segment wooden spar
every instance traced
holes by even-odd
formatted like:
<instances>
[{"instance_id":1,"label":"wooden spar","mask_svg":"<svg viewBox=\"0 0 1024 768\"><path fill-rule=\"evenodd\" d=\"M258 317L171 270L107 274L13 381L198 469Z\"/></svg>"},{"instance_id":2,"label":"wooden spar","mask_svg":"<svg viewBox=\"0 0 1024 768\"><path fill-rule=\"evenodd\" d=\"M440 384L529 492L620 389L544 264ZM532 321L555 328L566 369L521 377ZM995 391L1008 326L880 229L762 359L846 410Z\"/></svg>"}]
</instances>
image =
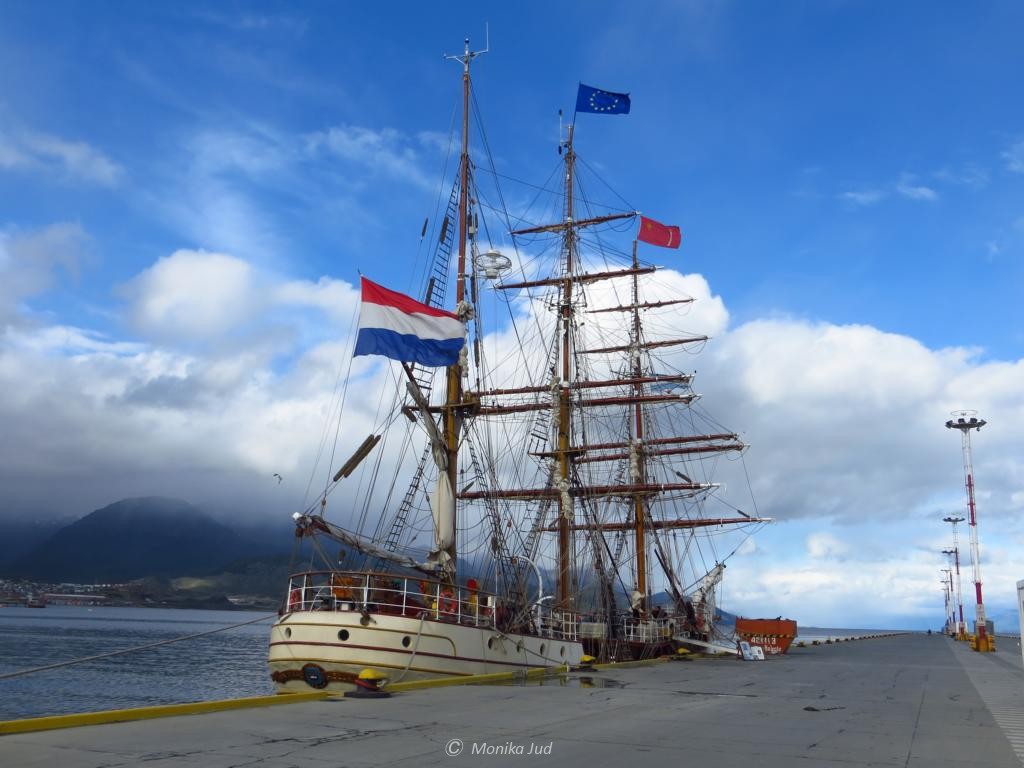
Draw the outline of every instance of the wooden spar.
<instances>
[{"instance_id":1,"label":"wooden spar","mask_svg":"<svg viewBox=\"0 0 1024 768\"><path fill-rule=\"evenodd\" d=\"M644 441L644 445L675 445L685 442L699 442L703 440L732 440L741 450L747 444L739 441L739 435L724 433L722 434L697 434L678 437L655 437ZM569 453L578 454L585 454L589 451L612 451L616 449L626 449L630 446L630 442L593 442L585 445L569 445ZM529 456L549 457L558 456L558 451L540 451ZM647 452L649 457L652 452Z\"/></svg>"},{"instance_id":2,"label":"wooden spar","mask_svg":"<svg viewBox=\"0 0 1024 768\"><path fill-rule=\"evenodd\" d=\"M613 312L621 312L632 311L636 309L649 309L658 308L680 304L686 304L694 302L693 298L682 299L653 302L644 302L605 308L589 310L586 312L589 314Z\"/></svg>"},{"instance_id":3,"label":"wooden spar","mask_svg":"<svg viewBox=\"0 0 1024 768\"><path fill-rule=\"evenodd\" d=\"M705 342L710 338L706 335L685 338L639 343L634 346L640 349L651 349L700 342ZM581 353L588 354L608 353L630 351L635 347L631 344L617 346L591 349L579 350Z\"/></svg>"},{"instance_id":4,"label":"wooden spar","mask_svg":"<svg viewBox=\"0 0 1024 768\"><path fill-rule=\"evenodd\" d=\"M738 518L688 519L662 520L656 520L648 521L648 526L654 530L675 529L688 529L729 525L771 522L772 518L748 517ZM632 522L613 522L601 524L585 524L572 526L573 531L597 531L610 532L627 531L633 528ZM553 528L549 527L542 529L546 532L552 532Z\"/></svg>"},{"instance_id":5,"label":"wooden spar","mask_svg":"<svg viewBox=\"0 0 1024 768\"><path fill-rule=\"evenodd\" d=\"M337 482L341 479L349 476L355 469L368 455L381 439L381 435L370 434L359 447L333 477L333 481Z\"/></svg>"},{"instance_id":6,"label":"wooden spar","mask_svg":"<svg viewBox=\"0 0 1024 768\"><path fill-rule=\"evenodd\" d=\"M719 440L728 440L739 441L739 435L732 433L719 433L715 434L707 434L646 439L645 445L667 445ZM594 443L571 447L573 450L604 450L628 448L629 442L609 442L607 443Z\"/></svg>"},{"instance_id":7,"label":"wooden spar","mask_svg":"<svg viewBox=\"0 0 1024 768\"><path fill-rule=\"evenodd\" d=\"M681 385L689 383L692 379L692 374L678 374L676 375L654 375L635 378L629 377L616 379L573 382L569 388L574 391L593 388L603 388L636 384L659 383L676 383ZM483 397L502 396L551 392L551 386L531 386L527 387L473 391L468 391L464 393L467 399L473 398L478 399Z\"/></svg>"},{"instance_id":8,"label":"wooden spar","mask_svg":"<svg viewBox=\"0 0 1024 768\"><path fill-rule=\"evenodd\" d=\"M722 453L730 451L741 451L747 446L742 443L729 444L713 445L706 444L681 448L674 448L655 450L645 450L643 455L648 457L703 454L708 453ZM591 463L595 462L623 460L630 457L629 452L618 452L620 453L579 456L577 463Z\"/></svg>"},{"instance_id":9,"label":"wooden spar","mask_svg":"<svg viewBox=\"0 0 1024 768\"><path fill-rule=\"evenodd\" d=\"M634 211L624 213L607 215L573 221L570 213L566 221L510 231L513 236L548 232L568 231L611 221L635 217L639 213ZM570 136L568 146L571 151L572 133L572 125L569 129ZM567 175L567 180L571 173Z\"/></svg>"},{"instance_id":10,"label":"wooden spar","mask_svg":"<svg viewBox=\"0 0 1024 768\"><path fill-rule=\"evenodd\" d=\"M701 491L719 487L716 483L668 483L620 484L593 486L571 486L567 492L570 498L585 497L585 498L614 496L631 497L636 494L653 494L676 491ZM560 499L562 493L556 488L536 488L534 489L493 489L481 491L470 491L458 494L458 498L466 500L483 499Z\"/></svg>"},{"instance_id":11,"label":"wooden spar","mask_svg":"<svg viewBox=\"0 0 1024 768\"><path fill-rule=\"evenodd\" d=\"M565 390L561 399L565 399L570 406L581 407L602 407L624 405L634 405L638 402L651 404L664 403L691 403L697 396L692 394L683 394L679 395L669 394L642 395L638 397L634 395L573 400L567 395L569 391ZM475 407L473 414L480 417L545 410L552 407L550 403L535 403L530 403L507 405L491 405Z\"/></svg>"},{"instance_id":12,"label":"wooden spar","mask_svg":"<svg viewBox=\"0 0 1024 768\"><path fill-rule=\"evenodd\" d=\"M653 267L644 267L582 274L572 277L573 281L577 283L588 283L621 277L651 274L657 270ZM555 277L523 282L495 285L496 289L504 290L563 285L565 281L565 277Z\"/></svg>"}]
</instances>

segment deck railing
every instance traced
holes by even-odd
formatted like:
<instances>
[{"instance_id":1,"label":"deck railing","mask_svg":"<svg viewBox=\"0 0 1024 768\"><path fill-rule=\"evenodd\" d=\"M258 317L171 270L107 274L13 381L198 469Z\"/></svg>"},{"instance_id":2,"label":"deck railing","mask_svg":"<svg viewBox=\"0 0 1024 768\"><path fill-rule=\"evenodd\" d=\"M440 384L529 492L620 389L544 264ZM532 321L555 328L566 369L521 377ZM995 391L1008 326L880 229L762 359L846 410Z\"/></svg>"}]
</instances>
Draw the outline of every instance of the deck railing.
<instances>
[{"instance_id":1,"label":"deck railing","mask_svg":"<svg viewBox=\"0 0 1024 768\"><path fill-rule=\"evenodd\" d=\"M623 637L626 641L647 643L671 640L679 622L674 616L660 618L638 619L631 617L624 618L622 622Z\"/></svg>"},{"instance_id":2,"label":"deck railing","mask_svg":"<svg viewBox=\"0 0 1024 768\"><path fill-rule=\"evenodd\" d=\"M464 586L455 586L428 579L370 572L346 571L317 571L295 574L290 577L284 611L349 611L419 617L471 626L490 626L500 630L568 640L577 640L579 629L579 614L538 605L532 607L527 617L516 616L512 605L494 594Z\"/></svg>"}]
</instances>

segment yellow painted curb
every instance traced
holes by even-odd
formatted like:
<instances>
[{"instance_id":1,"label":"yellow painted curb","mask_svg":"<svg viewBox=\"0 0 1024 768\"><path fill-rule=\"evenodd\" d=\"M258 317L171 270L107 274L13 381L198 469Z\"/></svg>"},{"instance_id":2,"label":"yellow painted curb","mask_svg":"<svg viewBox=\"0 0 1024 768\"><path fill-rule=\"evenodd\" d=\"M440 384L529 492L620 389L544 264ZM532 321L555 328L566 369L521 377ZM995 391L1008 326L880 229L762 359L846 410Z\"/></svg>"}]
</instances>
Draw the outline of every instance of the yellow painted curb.
<instances>
[{"instance_id":1,"label":"yellow painted curb","mask_svg":"<svg viewBox=\"0 0 1024 768\"><path fill-rule=\"evenodd\" d=\"M13 734L75 727L150 719L283 704L296 703L327 698L329 693L322 691L308 693L286 694L146 707L30 718L0 722L0 734Z\"/></svg>"}]
</instances>

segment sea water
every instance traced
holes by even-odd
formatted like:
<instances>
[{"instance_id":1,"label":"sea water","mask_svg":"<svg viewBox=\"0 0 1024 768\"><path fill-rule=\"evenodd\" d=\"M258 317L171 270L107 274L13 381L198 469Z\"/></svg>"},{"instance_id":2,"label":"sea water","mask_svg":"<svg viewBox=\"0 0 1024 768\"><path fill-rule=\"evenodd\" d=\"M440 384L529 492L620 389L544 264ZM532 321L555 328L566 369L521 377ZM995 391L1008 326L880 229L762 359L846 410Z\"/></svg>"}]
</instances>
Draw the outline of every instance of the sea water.
<instances>
[{"instance_id":1,"label":"sea water","mask_svg":"<svg viewBox=\"0 0 1024 768\"><path fill-rule=\"evenodd\" d=\"M818 627L806 627L798 626L798 633L795 642L804 642L808 644L814 641L823 643L829 640L845 640L849 638L859 638L902 631L901 630L883 629L853 629Z\"/></svg>"},{"instance_id":2,"label":"sea water","mask_svg":"<svg viewBox=\"0 0 1024 768\"><path fill-rule=\"evenodd\" d=\"M266 659L270 624L275 617L262 613L179 609L51 606L41 609L0 607L0 678L8 673L201 633L264 617L264 621L191 639L167 643L151 649L104 658L0 680L0 720L57 714L261 695L273 693Z\"/></svg>"}]
</instances>

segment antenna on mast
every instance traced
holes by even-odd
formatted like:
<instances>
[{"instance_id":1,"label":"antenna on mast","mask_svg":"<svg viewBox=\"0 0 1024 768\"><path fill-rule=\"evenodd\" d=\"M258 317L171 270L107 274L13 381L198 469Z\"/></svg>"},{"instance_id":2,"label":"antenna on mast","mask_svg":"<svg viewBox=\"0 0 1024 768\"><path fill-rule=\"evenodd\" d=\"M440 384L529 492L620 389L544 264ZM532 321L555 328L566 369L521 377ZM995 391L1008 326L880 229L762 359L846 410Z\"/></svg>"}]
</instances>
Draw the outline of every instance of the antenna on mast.
<instances>
[{"instance_id":1,"label":"antenna on mast","mask_svg":"<svg viewBox=\"0 0 1024 768\"><path fill-rule=\"evenodd\" d=\"M481 55L489 52L489 24L485 24L485 48L478 51L470 51L470 40L468 37L464 39L464 53L461 55L454 55L444 54L442 59L447 60L458 61L468 68L469 62Z\"/></svg>"}]
</instances>

